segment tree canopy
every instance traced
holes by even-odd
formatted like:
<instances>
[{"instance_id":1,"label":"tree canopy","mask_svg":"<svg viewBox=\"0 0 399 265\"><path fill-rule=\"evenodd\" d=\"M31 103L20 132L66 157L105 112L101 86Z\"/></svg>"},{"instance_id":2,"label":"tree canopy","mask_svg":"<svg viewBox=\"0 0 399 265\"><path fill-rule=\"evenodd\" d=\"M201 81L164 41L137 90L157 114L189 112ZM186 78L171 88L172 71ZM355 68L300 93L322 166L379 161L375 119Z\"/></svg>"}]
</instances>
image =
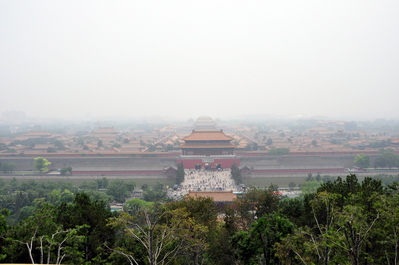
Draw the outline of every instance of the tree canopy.
<instances>
[{"instance_id":1,"label":"tree canopy","mask_svg":"<svg viewBox=\"0 0 399 265\"><path fill-rule=\"evenodd\" d=\"M290 151L289 148L273 148L269 150L269 155L273 156L288 155Z\"/></svg>"},{"instance_id":2,"label":"tree canopy","mask_svg":"<svg viewBox=\"0 0 399 265\"><path fill-rule=\"evenodd\" d=\"M97 190L101 186L121 188L129 183L107 183L105 178L82 183L78 189L65 182L19 181L15 179L8 182L0 181L0 225L0 260L4 263L103 264L200 264L220 265L243 264L255 265L262 264L397 264L399 236L398 227L399 218L399 176L378 176L374 178L366 177L360 181L354 174L343 177L313 176L309 174L305 180L313 188L293 199L281 195L274 187L250 187L234 201L223 206L206 197L185 197L175 201L167 199L161 183L148 188L147 199L152 198L154 202L132 199L125 203L123 212L111 212L107 199L97 194L108 195Z\"/></svg>"},{"instance_id":3,"label":"tree canopy","mask_svg":"<svg viewBox=\"0 0 399 265\"><path fill-rule=\"evenodd\" d=\"M370 166L370 157L368 155L362 154L360 154L356 156L354 160L354 164L359 167L362 168L366 169L367 168Z\"/></svg>"},{"instance_id":4,"label":"tree canopy","mask_svg":"<svg viewBox=\"0 0 399 265\"><path fill-rule=\"evenodd\" d=\"M46 159L42 157L37 157L35 158L34 159L34 165L35 169L39 171L40 173L48 171L48 166L51 165L51 162L50 162Z\"/></svg>"}]
</instances>

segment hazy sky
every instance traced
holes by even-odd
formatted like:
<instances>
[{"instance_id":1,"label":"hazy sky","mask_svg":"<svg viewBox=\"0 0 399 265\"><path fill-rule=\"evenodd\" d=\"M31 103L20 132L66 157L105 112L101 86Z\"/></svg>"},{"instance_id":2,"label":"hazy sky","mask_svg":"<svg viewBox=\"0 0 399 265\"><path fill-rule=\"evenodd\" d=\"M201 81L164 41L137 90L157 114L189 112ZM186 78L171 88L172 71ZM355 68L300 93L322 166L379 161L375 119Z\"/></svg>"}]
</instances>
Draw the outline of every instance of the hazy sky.
<instances>
[{"instance_id":1,"label":"hazy sky","mask_svg":"<svg viewBox=\"0 0 399 265\"><path fill-rule=\"evenodd\" d=\"M146 116L157 115L181 118L196 118L201 115L223 118L229 118L244 114L261 114L303 116L319 115L342 118L399 118L399 0L351 1L286 1L282 0L268 1L205 1L201 0L161 1L30 1L2 0L0 4L0 87L1 91L0 112L12 110L23 111L29 116L43 117L116 116Z\"/></svg>"}]
</instances>

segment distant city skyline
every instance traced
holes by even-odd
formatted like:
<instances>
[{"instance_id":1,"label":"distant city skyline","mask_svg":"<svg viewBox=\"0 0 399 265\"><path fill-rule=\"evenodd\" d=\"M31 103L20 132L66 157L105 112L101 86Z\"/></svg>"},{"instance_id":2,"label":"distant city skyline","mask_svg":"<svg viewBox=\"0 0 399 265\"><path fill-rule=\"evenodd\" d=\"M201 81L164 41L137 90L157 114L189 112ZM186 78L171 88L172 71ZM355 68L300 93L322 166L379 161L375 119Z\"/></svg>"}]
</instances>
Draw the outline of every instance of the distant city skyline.
<instances>
[{"instance_id":1,"label":"distant city skyline","mask_svg":"<svg viewBox=\"0 0 399 265\"><path fill-rule=\"evenodd\" d=\"M194 123L198 118L203 116L210 117L217 122L218 121L239 121L256 122L261 121L306 120L345 121L347 122L356 121L371 121L382 120L391 121L389 120L399 121L399 119L382 117L370 118L349 118L348 116L342 117L312 116L278 115L263 114L249 115L251 114L226 117L220 117L209 115L203 115L183 118L159 115L130 117L114 116L89 116L67 117L46 117L32 116L22 111L7 111L0 113L0 122L13 122L34 120L40 122L50 122L62 120L72 122L77 121L98 122L102 121L106 122L133 121L143 121L152 122L156 121L165 122L183 122L191 120Z\"/></svg>"}]
</instances>

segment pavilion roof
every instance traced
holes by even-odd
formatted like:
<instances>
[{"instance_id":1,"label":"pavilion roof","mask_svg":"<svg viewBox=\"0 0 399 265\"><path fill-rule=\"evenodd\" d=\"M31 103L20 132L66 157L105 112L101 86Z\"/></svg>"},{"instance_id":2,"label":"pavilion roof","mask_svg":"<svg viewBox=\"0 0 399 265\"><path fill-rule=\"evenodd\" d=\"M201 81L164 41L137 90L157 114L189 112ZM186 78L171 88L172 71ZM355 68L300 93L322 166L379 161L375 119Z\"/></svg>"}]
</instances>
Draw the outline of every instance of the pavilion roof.
<instances>
[{"instance_id":1,"label":"pavilion roof","mask_svg":"<svg viewBox=\"0 0 399 265\"><path fill-rule=\"evenodd\" d=\"M95 131L91 133L94 134L116 134L119 132L112 127L100 127Z\"/></svg>"},{"instance_id":2,"label":"pavilion roof","mask_svg":"<svg viewBox=\"0 0 399 265\"><path fill-rule=\"evenodd\" d=\"M193 131L190 135L183 138L184 141L229 141L233 140L233 138L226 135L222 130L218 131L197 131L193 130Z\"/></svg>"},{"instance_id":3,"label":"pavilion roof","mask_svg":"<svg viewBox=\"0 0 399 265\"><path fill-rule=\"evenodd\" d=\"M210 143L209 144L203 143L186 143L182 145L181 144L180 148L185 149L193 148L200 149L220 148L235 148L236 146L230 143L218 143L214 144Z\"/></svg>"}]
</instances>

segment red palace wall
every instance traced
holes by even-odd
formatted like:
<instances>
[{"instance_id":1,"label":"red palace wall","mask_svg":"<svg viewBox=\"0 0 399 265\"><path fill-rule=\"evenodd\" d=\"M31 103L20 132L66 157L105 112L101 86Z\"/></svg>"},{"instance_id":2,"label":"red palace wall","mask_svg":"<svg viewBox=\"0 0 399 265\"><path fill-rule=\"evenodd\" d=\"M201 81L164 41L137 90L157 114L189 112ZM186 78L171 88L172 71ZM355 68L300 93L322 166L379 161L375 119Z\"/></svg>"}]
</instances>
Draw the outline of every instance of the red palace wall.
<instances>
[{"instance_id":1,"label":"red palace wall","mask_svg":"<svg viewBox=\"0 0 399 265\"><path fill-rule=\"evenodd\" d=\"M73 169L72 174L77 175L101 175L99 174L106 175L152 175L159 175L163 174L163 171L161 170L150 170L146 171L144 170L138 171L140 170L119 171L115 170L116 171L74 171Z\"/></svg>"},{"instance_id":2,"label":"red palace wall","mask_svg":"<svg viewBox=\"0 0 399 265\"><path fill-rule=\"evenodd\" d=\"M280 169L260 170L253 170L253 173L257 174L266 173L266 174L273 173L280 173L278 174L287 173L328 173L345 172L345 169L343 168L329 168L319 169L315 168L317 169Z\"/></svg>"},{"instance_id":3,"label":"red palace wall","mask_svg":"<svg viewBox=\"0 0 399 265\"><path fill-rule=\"evenodd\" d=\"M240 159L236 158L226 159L217 159L208 158L204 159L178 159L176 160L176 164L183 162L183 165L185 169L195 169L195 165L199 164L203 169L207 163L213 168L216 168L216 164L221 164L222 169L223 168L231 168L234 162L238 167L240 164ZM206 162L207 160L210 161L214 160L212 161L214 162Z\"/></svg>"}]
</instances>

